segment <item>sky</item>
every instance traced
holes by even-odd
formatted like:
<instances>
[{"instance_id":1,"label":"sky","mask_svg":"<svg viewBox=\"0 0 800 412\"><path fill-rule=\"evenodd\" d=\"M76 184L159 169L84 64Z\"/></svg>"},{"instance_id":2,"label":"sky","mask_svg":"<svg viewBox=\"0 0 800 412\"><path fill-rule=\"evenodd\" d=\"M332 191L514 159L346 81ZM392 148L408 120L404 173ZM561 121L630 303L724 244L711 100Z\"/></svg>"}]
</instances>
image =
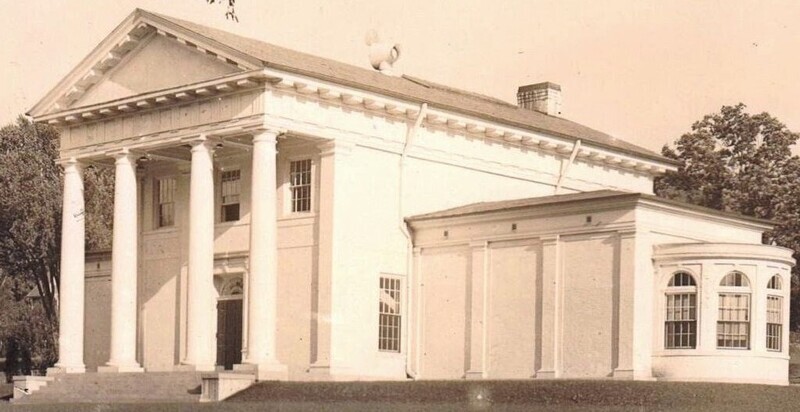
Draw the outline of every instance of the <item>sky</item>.
<instances>
[{"instance_id":1,"label":"sky","mask_svg":"<svg viewBox=\"0 0 800 412\"><path fill-rule=\"evenodd\" d=\"M225 19L225 6L206 4L206 0L0 0L0 24L6 36L0 47L0 124L9 123L36 103L130 13L137 7L244 35L289 48L369 68L365 33L374 28L384 40L401 44L402 52L396 67L403 73L516 103L517 86L547 81L562 85L563 117L655 151L690 130L692 123L724 106L744 102L751 112L769 111L793 130L800 132L800 1L689 1L455 0L335 1L237 0L238 23Z\"/></svg>"}]
</instances>

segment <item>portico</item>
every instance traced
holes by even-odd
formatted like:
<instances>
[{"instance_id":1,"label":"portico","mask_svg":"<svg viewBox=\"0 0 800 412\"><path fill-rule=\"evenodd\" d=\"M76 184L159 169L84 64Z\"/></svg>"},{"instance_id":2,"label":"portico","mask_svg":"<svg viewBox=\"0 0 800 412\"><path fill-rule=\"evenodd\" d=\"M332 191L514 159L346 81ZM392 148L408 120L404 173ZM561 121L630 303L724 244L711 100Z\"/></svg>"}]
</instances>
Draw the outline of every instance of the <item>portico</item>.
<instances>
[{"instance_id":1,"label":"portico","mask_svg":"<svg viewBox=\"0 0 800 412\"><path fill-rule=\"evenodd\" d=\"M111 299L110 358L98 370L102 372L140 372L144 370L137 360L139 261L141 177L137 179L137 161L152 158L171 160L164 153L189 152L188 268L185 352L178 368L182 370L213 371L216 367L216 347L214 323L214 284L215 194L214 151L223 149L250 154L253 173L249 216L250 224L249 269L246 274L247 323L244 327L245 357L239 368L258 371L259 375L285 379L286 369L275 357L277 274L277 202L274 191L264 189L277 186L276 144L281 133L277 128L250 128L234 136L211 132L179 140L179 146L137 146L134 150L126 146L100 153L87 153L79 158L69 158L61 162L64 168L64 216L62 240L62 274L66 287L62 289L61 301L62 319L60 332L63 342L60 346L58 370L69 373L84 372L82 337L84 333L80 319L84 319L84 262L82 169L86 164L102 165L105 157L113 158L115 175L113 241L111 261ZM145 176L147 167L139 165L139 176Z\"/></svg>"}]
</instances>

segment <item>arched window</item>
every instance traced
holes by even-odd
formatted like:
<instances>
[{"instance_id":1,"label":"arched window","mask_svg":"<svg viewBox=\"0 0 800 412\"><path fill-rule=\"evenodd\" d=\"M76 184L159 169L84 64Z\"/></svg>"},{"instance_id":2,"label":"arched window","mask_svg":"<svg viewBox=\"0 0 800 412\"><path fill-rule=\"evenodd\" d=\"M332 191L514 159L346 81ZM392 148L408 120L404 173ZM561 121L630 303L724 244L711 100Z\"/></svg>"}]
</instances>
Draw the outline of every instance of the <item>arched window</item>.
<instances>
[{"instance_id":1,"label":"arched window","mask_svg":"<svg viewBox=\"0 0 800 412\"><path fill-rule=\"evenodd\" d=\"M242 278L233 278L225 282L223 286L221 291L220 296L227 297L241 295L243 294L243 282Z\"/></svg>"},{"instance_id":2,"label":"arched window","mask_svg":"<svg viewBox=\"0 0 800 412\"><path fill-rule=\"evenodd\" d=\"M727 287L749 287L749 282L745 275L739 272L731 272L724 277L720 283L720 286Z\"/></svg>"},{"instance_id":3,"label":"arched window","mask_svg":"<svg viewBox=\"0 0 800 412\"><path fill-rule=\"evenodd\" d=\"M670 279L666 292L665 343L665 349L691 349L696 348L697 334L697 285L690 273L681 271L674 274Z\"/></svg>"},{"instance_id":4,"label":"arched window","mask_svg":"<svg viewBox=\"0 0 800 412\"><path fill-rule=\"evenodd\" d=\"M781 290L782 288L782 284L781 279L779 275L775 275L770 278L767 287L769 289Z\"/></svg>"},{"instance_id":5,"label":"arched window","mask_svg":"<svg viewBox=\"0 0 800 412\"><path fill-rule=\"evenodd\" d=\"M767 349L773 351L781 351L782 347L782 311L782 296L770 294L768 291L767 299ZM780 291L782 288L782 283L779 275L774 275L769 281L767 287L769 291L776 290Z\"/></svg>"},{"instance_id":6,"label":"arched window","mask_svg":"<svg viewBox=\"0 0 800 412\"><path fill-rule=\"evenodd\" d=\"M725 349L749 349L750 327L750 284L746 276L740 272L730 272L721 280L720 285L717 330L717 347Z\"/></svg>"}]
</instances>

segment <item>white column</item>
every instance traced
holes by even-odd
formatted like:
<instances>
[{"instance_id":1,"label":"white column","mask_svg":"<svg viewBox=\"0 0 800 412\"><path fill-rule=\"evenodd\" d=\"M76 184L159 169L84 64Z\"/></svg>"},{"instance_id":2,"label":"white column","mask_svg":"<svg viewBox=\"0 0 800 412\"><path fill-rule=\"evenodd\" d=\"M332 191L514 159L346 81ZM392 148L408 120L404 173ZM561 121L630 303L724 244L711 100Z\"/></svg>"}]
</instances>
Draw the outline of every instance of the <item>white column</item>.
<instances>
[{"instance_id":1,"label":"white column","mask_svg":"<svg viewBox=\"0 0 800 412\"><path fill-rule=\"evenodd\" d=\"M251 203L250 211L250 243L249 270L247 286L247 357L238 369L256 368L258 380L273 379L287 379L287 367L279 362L276 356L278 252L277 245L277 203L275 194L277 182L276 159L277 153L276 146L278 132L271 130L265 130L254 136L253 143Z\"/></svg>"},{"instance_id":2,"label":"white column","mask_svg":"<svg viewBox=\"0 0 800 412\"><path fill-rule=\"evenodd\" d=\"M84 340L84 300L85 236L84 203L82 166L73 158L61 163L64 170L60 275L59 306L59 359L54 368L48 372L84 373L85 369L83 358Z\"/></svg>"},{"instance_id":3,"label":"white column","mask_svg":"<svg viewBox=\"0 0 800 412\"><path fill-rule=\"evenodd\" d=\"M136 168L135 157L125 149L113 154L115 161L115 178L112 253L111 296L111 336L110 359L105 367L97 369L101 372L143 372L136 360L137 306L137 274L138 270L137 259L137 241L138 233L137 214L138 210Z\"/></svg>"},{"instance_id":4,"label":"white column","mask_svg":"<svg viewBox=\"0 0 800 412\"><path fill-rule=\"evenodd\" d=\"M214 297L213 274L214 252L214 201L212 144L203 137L192 142L191 161L189 216L189 243L187 316L186 357L182 363L198 371L214 371L216 361L215 340Z\"/></svg>"}]
</instances>

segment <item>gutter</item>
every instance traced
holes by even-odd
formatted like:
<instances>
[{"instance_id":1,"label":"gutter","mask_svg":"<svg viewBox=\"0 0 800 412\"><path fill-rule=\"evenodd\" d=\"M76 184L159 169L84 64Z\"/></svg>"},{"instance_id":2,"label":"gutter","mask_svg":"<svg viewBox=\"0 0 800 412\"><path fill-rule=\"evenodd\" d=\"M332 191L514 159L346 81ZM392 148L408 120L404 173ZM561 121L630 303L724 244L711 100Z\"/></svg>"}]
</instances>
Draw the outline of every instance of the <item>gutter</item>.
<instances>
[{"instance_id":1,"label":"gutter","mask_svg":"<svg viewBox=\"0 0 800 412\"><path fill-rule=\"evenodd\" d=\"M408 128L404 145L399 165L398 190L398 222L400 231L406 239L407 246L406 267L406 307L410 307L413 295L413 241L408 224L404 218L404 175L407 156L412 145L417 131L421 125L427 113L427 103L422 103L415 122L412 126ZM406 329L404 346L406 351L406 374L415 380L418 378L416 371L412 370L410 362L410 358L411 328L407 326ZM406 325L410 325L410 310L406 309Z\"/></svg>"}]
</instances>

